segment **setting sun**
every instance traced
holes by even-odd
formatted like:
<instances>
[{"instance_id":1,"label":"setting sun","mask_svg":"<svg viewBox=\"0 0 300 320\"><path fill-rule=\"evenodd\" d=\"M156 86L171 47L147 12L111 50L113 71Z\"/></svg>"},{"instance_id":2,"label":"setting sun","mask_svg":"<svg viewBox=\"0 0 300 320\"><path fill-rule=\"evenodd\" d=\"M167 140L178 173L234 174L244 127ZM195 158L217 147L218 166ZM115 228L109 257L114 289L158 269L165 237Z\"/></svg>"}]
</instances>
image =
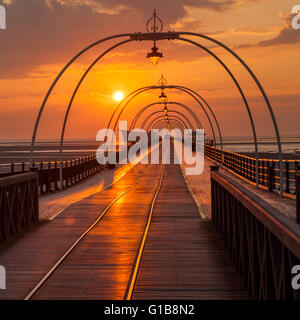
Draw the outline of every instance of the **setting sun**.
<instances>
[{"instance_id":1,"label":"setting sun","mask_svg":"<svg viewBox=\"0 0 300 320\"><path fill-rule=\"evenodd\" d=\"M117 101L121 101L124 97L123 93L119 91L118 91L114 93L114 99Z\"/></svg>"}]
</instances>

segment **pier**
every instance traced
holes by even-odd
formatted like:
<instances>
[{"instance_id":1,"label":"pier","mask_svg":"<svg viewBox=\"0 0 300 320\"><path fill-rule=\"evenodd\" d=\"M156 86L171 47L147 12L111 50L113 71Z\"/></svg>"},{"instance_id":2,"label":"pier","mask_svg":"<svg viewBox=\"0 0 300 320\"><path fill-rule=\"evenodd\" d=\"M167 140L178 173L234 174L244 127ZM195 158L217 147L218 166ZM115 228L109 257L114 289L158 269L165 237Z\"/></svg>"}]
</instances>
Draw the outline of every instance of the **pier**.
<instances>
[{"instance_id":1,"label":"pier","mask_svg":"<svg viewBox=\"0 0 300 320\"><path fill-rule=\"evenodd\" d=\"M264 87L248 64L235 51L216 39L201 33L177 31L163 31L163 23L154 10L153 16L146 22L146 32L122 33L95 40L79 51L62 67L46 91L35 120L31 139L25 152L21 145L7 147L20 155L21 162L13 161L0 165L0 271L5 273L5 289L0 288L0 299L27 300L130 300L179 299L202 300L300 300L298 267L300 269L300 186L299 159L285 158L282 140L274 111ZM169 84L163 74L156 84L139 85L125 97L121 92L114 93L120 104L112 109L106 126L95 134L98 149L89 148L85 153L82 145L77 157L72 157L72 144L68 146L69 153L65 154L66 145L65 136L73 103L82 84L95 65L108 53L124 45L151 41L153 46L146 56L155 66L163 55L157 44L165 41L191 45L214 60L230 80L239 96L248 124L253 153L245 154L226 150L222 124L214 106L197 90L181 83ZM116 41L84 68L63 110L62 126L58 132L58 140L48 149L37 140L42 118L58 83L71 66L88 51L112 40ZM256 109L249 101L237 74L222 56L213 52L215 47L220 48L238 65L254 84L265 107L266 115L270 120L273 141L277 151L272 158L261 156ZM199 156L203 165L197 174L186 174L192 163L184 157L179 163L180 153ZM163 143L169 142L171 162L163 162ZM139 146L132 161L128 161L130 149ZM141 98L152 94L155 99L150 103ZM47 152L37 157L37 147ZM149 161L157 150L158 161ZM13 155L5 153L2 159L12 159ZM101 122L108 110L101 110ZM123 136L124 141L115 142L117 136ZM108 160L111 151L115 157L112 162ZM187 97L188 103L181 103L182 96ZM185 147L177 153L176 145ZM176 99L168 99L174 92ZM201 44L203 39L211 45ZM56 159L49 159L54 152ZM138 104L135 97L141 97ZM101 160L99 154L102 146Z\"/></svg>"},{"instance_id":2,"label":"pier","mask_svg":"<svg viewBox=\"0 0 300 320\"><path fill-rule=\"evenodd\" d=\"M139 163L125 165L111 171L107 169L82 182L81 190L73 191L73 198L64 208L48 206L49 212L44 210L39 223L31 226L27 232L19 233L0 244L0 263L7 267L7 290L0 292L0 299L230 299L269 299L298 298L297 291L291 289L289 268L298 263L300 248L299 226L272 205L273 200L265 201L255 191L245 187L245 182L225 169L218 172L214 163L207 159L204 172L198 176L184 176L184 165L173 164L143 165ZM216 188L227 188L226 183L232 188L245 189L242 199L230 189L226 191L230 196L230 202L236 213L226 212L229 202ZM89 180L98 178L100 183L103 174L101 191L92 189ZM47 203L47 197L58 198L59 192L42 196L42 203ZM285 199L287 210L293 211L293 200ZM273 260L273 254L282 251L282 259ZM91 194L79 199L84 189ZM255 260L262 269L253 269ZM269 272L278 282L269 281ZM248 215L244 223L239 214ZM61 192L71 192L73 186ZM267 236L266 242L261 238L266 232ZM251 232L262 240L256 241ZM110 176L105 176L105 172L111 172ZM237 230L241 225L243 232ZM209 196L212 190L212 201Z\"/></svg>"}]
</instances>

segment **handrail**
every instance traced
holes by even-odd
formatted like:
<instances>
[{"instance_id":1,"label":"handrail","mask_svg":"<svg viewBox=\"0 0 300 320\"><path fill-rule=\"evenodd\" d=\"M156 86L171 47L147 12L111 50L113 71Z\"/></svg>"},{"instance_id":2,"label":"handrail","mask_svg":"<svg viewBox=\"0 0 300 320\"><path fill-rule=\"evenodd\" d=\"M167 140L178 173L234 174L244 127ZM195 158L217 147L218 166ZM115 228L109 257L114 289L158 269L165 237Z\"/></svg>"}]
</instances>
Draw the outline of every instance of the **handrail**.
<instances>
[{"instance_id":1,"label":"handrail","mask_svg":"<svg viewBox=\"0 0 300 320\"><path fill-rule=\"evenodd\" d=\"M25 172L25 173L14 175L6 177L0 178L0 187L8 186L20 183L34 179L38 176L36 172Z\"/></svg>"},{"instance_id":2,"label":"handrail","mask_svg":"<svg viewBox=\"0 0 300 320\"><path fill-rule=\"evenodd\" d=\"M244 285L255 300L275 300L289 299L300 300L299 291L292 284L293 275L291 271L294 266L300 264L300 225L286 216L262 198L241 184L218 171L218 167L211 165L211 194L212 220L237 270L242 276Z\"/></svg>"},{"instance_id":3,"label":"handrail","mask_svg":"<svg viewBox=\"0 0 300 320\"><path fill-rule=\"evenodd\" d=\"M211 177L226 189L246 208L262 223L297 257L300 259L300 225L297 224L291 219L282 214L279 210L272 206L264 200L237 182L218 171L211 171Z\"/></svg>"},{"instance_id":4,"label":"handrail","mask_svg":"<svg viewBox=\"0 0 300 320\"><path fill-rule=\"evenodd\" d=\"M271 192L275 191L278 192L280 188L280 180L282 180L283 186L283 193L293 195L296 193L296 179L295 177L300 160L283 160L282 177L278 175L280 171L278 159L264 159L258 158L258 173L259 187L267 188ZM255 164L256 158L229 151L222 150L205 144L205 153L206 157L218 163L222 162L224 167L236 174L246 179L251 183L255 183ZM221 155L221 151L223 151L223 155Z\"/></svg>"}]
</instances>

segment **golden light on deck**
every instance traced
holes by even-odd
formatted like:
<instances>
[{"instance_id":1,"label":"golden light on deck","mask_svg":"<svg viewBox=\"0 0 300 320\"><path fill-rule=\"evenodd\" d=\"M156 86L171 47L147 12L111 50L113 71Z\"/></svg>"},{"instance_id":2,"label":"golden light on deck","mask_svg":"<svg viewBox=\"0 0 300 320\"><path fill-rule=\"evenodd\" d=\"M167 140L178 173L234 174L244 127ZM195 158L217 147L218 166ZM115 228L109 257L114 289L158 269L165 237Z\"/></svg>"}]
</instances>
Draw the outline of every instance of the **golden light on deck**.
<instances>
[{"instance_id":1,"label":"golden light on deck","mask_svg":"<svg viewBox=\"0 0 300 320\"><path fill-rule=\"evenodd\" d=\"M123 100L124 96L122 92L118 91L114 93L114 96L113 96L116 101L120 101Z\"/></svg>"}]
</instances>

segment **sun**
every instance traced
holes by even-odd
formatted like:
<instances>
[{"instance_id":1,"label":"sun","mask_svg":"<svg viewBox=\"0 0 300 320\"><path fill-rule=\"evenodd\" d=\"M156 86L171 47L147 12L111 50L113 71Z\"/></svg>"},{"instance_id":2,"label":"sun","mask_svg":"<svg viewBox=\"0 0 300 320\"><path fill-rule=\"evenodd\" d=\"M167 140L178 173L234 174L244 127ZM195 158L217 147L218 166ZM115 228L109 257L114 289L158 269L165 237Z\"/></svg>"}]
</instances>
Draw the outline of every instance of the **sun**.
<instances>
[{"instance_id":1,"label":"sun","mask_svg":"<svg viewBox=\"0 0 300 320\"><path fill-rule=\"evenodd\" d=\"M122 92L120 91L118 91L114 93L114 96L113 96L116 101L120 101L123 100L124 96Z\"/></svg>"}]
</instances>

